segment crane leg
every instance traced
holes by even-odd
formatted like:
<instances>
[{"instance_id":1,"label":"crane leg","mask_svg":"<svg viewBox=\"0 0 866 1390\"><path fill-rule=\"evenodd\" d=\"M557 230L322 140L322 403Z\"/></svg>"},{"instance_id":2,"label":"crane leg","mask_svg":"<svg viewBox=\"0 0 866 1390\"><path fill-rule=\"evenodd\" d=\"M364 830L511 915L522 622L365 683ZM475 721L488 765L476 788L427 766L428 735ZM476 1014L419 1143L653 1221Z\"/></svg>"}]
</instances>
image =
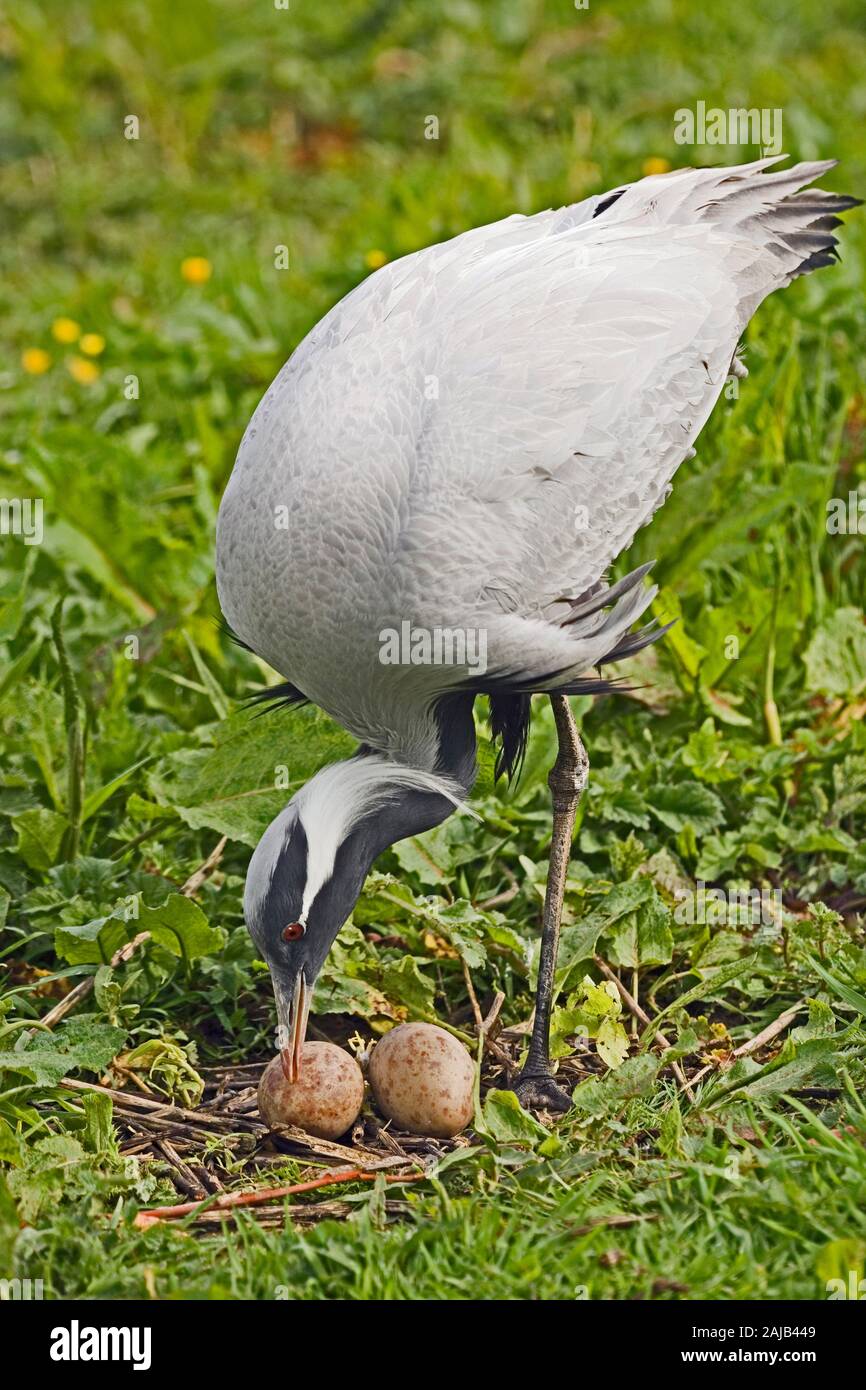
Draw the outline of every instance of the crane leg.
<instances>
[{"instance_id":1,"label":"crane leg","mask_svg":"<svg viewBox=\"0 0 866 1390\"><path fill-rule=\"evenodd\" d=\"M526 1061L513 1087L524 1107L565 1111L572 1105L569 1096L554 1080L549 1055L549 1036L563 899L577 806L588 777L589 762L566 695L550 694L558 739L558 754L548 778L553 804L553 824L547 885L544 903L534 1023Z\"/></svg>"}]
</instances>

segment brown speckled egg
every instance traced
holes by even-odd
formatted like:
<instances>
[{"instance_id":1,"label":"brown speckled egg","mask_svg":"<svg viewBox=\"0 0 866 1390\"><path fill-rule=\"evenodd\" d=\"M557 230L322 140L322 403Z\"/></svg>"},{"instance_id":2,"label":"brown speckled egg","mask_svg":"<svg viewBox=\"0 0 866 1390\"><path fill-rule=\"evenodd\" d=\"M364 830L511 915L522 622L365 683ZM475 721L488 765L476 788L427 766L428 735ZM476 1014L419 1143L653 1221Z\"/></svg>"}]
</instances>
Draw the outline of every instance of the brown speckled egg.
<instances>
[{"instance_id":1,"label":"brown speckled egg","mask_svg":"<svg viewBox=\"0 0 866 1390\"><path fill-rule=\"evenodd\" d=\"M354 1058L341 1048L328 1042L308 1041L303 1044L300 1062L300 1079L292 1085L284 1075L279 1054L271 1060L261 1078L258 1090L258 1103L261 1116L269 1126L294 1125L319 1138L335 1139L343 1135L357 1119L363 1104L364 1082L361 1070Z\"/></svg>"},{"instance_id":2,"label":"brown speckled egg","mask_svg":"<svg viewBox=\"0 0 866 1390\"><path fill-rule=\"evenodd\" d=\"M469 1054L460 1041L440 1027L423 1023L405 1023L393 1028L373 1047L368 1074L374 1098L380 1111L400 1128L413 1133L440 1138L452 1137L464 1129L473 1117L474 1066Z\"/></svg>"}]
</instances>

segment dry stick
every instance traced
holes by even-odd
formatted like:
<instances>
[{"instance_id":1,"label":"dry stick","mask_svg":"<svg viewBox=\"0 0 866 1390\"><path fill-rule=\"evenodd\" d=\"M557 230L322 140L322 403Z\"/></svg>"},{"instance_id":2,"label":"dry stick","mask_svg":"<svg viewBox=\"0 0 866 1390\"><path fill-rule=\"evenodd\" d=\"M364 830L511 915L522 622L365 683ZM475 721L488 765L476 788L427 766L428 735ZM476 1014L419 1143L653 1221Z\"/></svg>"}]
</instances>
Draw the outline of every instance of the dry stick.
<instances>
[{"instance_id":1,"label":"dry stick","mask_svg":"<svg viewBox=\"0 0 866 1390\"><path fill-rule=\"evenodd\" d=\"M494 997L489 1010L481 1025L481 1030L487 1039L494 1040L500 1030L500 1015L506 997L503 991L497 991Z\"/></svg>"},{"instance_id":2,"label":"dry stick","mask_svg":"<svg viewBox=\"0 0 866 1390\"><path fill-rule=\"evenodd\" d=\"M484 1049L497 1059L506 1070L506 1074L510 1076L513 1070L513 1061L509 1054L495 1039L500 1029L499 1016L506 997L502 991L497 991L486 1017L482 1018L480 1009L473 990L470 996L473 1002L473 1011L475 1015L477 1032L482 1041ZM463 966L468 988L471 983L468 968L463 962Z\"/></svg>"},{"instance_id":3,"label":"dry stick","mask_svg":"<svg viewBox=\"0 0 866 1390\"><path fill-rule=\"evenodd\" d=\"M478 904L480 910L487 911L511 902L517 895L520 889L520 885L516 877L508 867L503 864L503 871L510 883L510 887L498 893Z\"/></svg>"},{"instance_id":4,"label":"dry stick","mask_svg":"<svg viewBox=\"0 0 866 1390\"><path fill-rule=\"evenodd\" d=\"M790 1024L804 1006L804 1001L801 1002L784 1012L753 1038L748 1040L733 1051L732 1058L738 1058L749 1055L774 1038ZM712 1065L707 1065L692 1078L693 1085L714 1069Z\"/></svg>"},{"instance_id":5,"label":"dry stick","mask_svg":"<svg viewBox=\"0 0 866 1390\"><path fill-rule=\"evenodd\" d=\"M775 1037L789 1025L804 1006L804 1002L802 1001L795 1006L784 1012L752 1039L742 1044L734 1050L733 1057L739 1057L748 1055Z\"/></svg>"},{"instance_id":6,"label":"dry stick","mask_svg":"<svg viewBox=\"0 0 866 1390\"><path fill-rule=\"evenodd\" d=\"M346 1163L350 1158L363 1163L366 1171L371 1171L380 1155L376 1152L357 1145L348 1151L346 1146L327 1140L314 1137L298 1127L289 1125L273 1125L268 1133L289 1142L315 1156L317 1160ZM285 1162L286 1155L282 1155Z\"/></svg>"},{"instance_id":7,"label":"dry stick","mask_svg":"<svg viewBox=\"0 0 866 1390\"><path fill-rule=\"evenodd\" d=\"M323 1220L336 1217L345 1217L350 1207L346 1199L332 1200L293 1206L290 1211L293 1226L314 1225ZM281 1206L256 1207L252 1213L259 1226L265 1229L283 1229L285 1222L285 1209ZM204 1231L225 1221L225 1216L218 1211L205 1211L194 1219L194 1224ZM384 1202L384 1213L389 1216L403 1215L409 1208L406 1202L389 1199Z\"/></svg>"},{"instance_id":8,"label":"dry stick","mask_svg":"<svg viewBox=\"0 0 866 1390\"><path fill-rule=\"evenodd\" d=\"M514 1070L514 1063L510 1054L497 1040L501 1027L500 1015L505 999L505 994L501 991L497 991L494 997L487 1015L482 1022L479 1030L485 1049L493 1055L505 1069L506 1074L509 1078Z\"/></svg>"},{"instance_id":9,"label":"dry stick","mask_svg":"<svg viewBox=\"0 0 866 1390\"><path fill-rule=\"evenodd\" d=\"M180 890L184 896L192 897L220 863L227 841L227 837L223 836L200 867L189 877Z\"/></svg>"},{"instance_id":10,"label":"dry stick","mask_svg":"<svg viewBox=\"0 0 866 1390\"><path fill-rule=\"evenodd\" d=\"M150 1209L139 1212L134 1221L136 1227L143 1228L161 1220L178 1218L196 1213L206 1204L208 1212L225 1210L259 1204L335 1184L358 1181L375 1181L380 1175L384 1183L411 1182L426 1179L425 1172L396 1175L372 1173L359 1169L351 1169L343 1172L329 1173L308 1181L272 1188L263 1188L249 1193L227 1193L217 1197L212 1201L183 1203L168 1207Z\"/></svg>"},{"instance_id":11,"label":"dry stick","mask_svg":"<svg viewBox=\"0 0 866 1390\"><path fill-rule=\"evenodd\" d=\"M173 1173L173 1179L178 1187L190 1197L196 1200L204 1200L207 1194L207 1190L202 1183L180 1156L167 1138L160 1138L155 1140L155 1146L169 1163Z\"/></svg>"},{"instance_id":12,"label":"dry stick","mask_svg":"<svg viewBox=\"0 0 866 1390\"><path fill-rule=\"evenodd\" d=\"M169 1103L153 1101L139 1095L65 1077L60 1084L66 1089L92 1091L108 1096L119 1106L131 1107L133 1111L145 1111L149 1120L170 1122L185 1121L196 1127L237 1133L242 1129L249 1129L257 1133L265 1133L267 1128L263 1123L251 1120L243 1116L236 1116L229 1119L206 1112L186 1109Z\"/></svg>"},{"instance_id":13,"label":"dry stick","mask_svg":"<svg viewBox=\"0 0 866 1390\"><path fill-rule=\"evenodd\" d=\"M612 970L607 965L600 956L594 955L594 962L602 974L615 985L629 1011L647 1027L651 1022L650 1017L634 998ZM672 1062L671 1066L675 1076L686 1093L694 1103L695 1097L690 1085L678 1062ZM671 1044L659 1029L655 1035L664 1050L670 1049Z\"/></svg>"},{"instance_id":14,"label":"dry stick","mask_svg":"<svg viewBox=\"0 0 866 1390\"><path fill-rule=\"evenodd\" d=\"M464 980L478 1032L481 1034L483 1029L483 1020L478 1000L474 988L470 972L466 962L461 956L461 963Z\"/></svg>"},{"instance_id":15,"label":"dry stick","mask_svg":"<svg viewBox=\"0 0 866 1390\"><path fill-rule=\"evenodd\" d=\"M510 1072L512 1068L511 1057L496 1043L494 1030L505 998L505 994L498 990L485 1020L482 1016L479 1003L474 988L469 969L465 961L461 959L462 970L467 991L474 1017L478 1036L482 1039L485 1050L491 1052Z\"/></svg>"}]
</instances>

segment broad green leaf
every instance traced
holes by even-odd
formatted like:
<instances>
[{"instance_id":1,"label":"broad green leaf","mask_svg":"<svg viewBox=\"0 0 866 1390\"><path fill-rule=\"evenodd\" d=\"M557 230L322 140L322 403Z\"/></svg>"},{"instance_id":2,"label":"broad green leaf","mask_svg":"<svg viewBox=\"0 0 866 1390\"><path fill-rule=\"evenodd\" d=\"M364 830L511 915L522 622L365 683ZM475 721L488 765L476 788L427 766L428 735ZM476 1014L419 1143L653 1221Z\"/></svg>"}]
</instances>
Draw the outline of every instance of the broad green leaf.
<instances>
[{"instance_id":1,"label":"broad green leaf","mask_svg":"<svg viewBox=\"0 0 866 1390\"><path fill-rule=\"evenodd\" d=\"M327 962L317 981L313 999L312 1010L314 1014L344 1013L365 1018L397 1019L400 1015L381 991L364 979L351 977L343 972L330 969Z\"/></svg>"},{"instance_id":2,"label":"broad green leaf","mask_svg":"<svg viewBox=\"0 0 866 1390\"><path fill-rule=\"evenodd\" d=\"M648 799L649 808L662 823L675 832L680 831L690 824L699 834L717 829L725 820L724 805L718 796L707 787L695 781L683 781L655 789Z\"/></svg>"},{"instance_id":3,"label":"broad green leaf","mask_svg":"<svg viewBox=\"0 0 866 1390\"><path fill-rule=\"evenodd\" d=\"M31 1077L39 1086L54 1086L64 1077L74 1071L103 1072L124 1042L126 1035L125 1030L102 1022L90 1016L83 1016L60 1024L53 1033L36 1032L21 1049L0 1051L0 1070L20 1072Z\"/></svg>"},{"instance_id":4,"label":"broad green leaf","mask_svg":"<svg viewBox=\"0 0 866 1390\"><path fill-rule=\"evenodd\" d=\"M806 682L808 690L832 696L854 697L866 690L866 627L862 611L853 607L838 609L823 620L816 630L803 656L806 669Z\"/></svg>"},{"instance_id":5,"label":"broad green leaf","mask_svg":"<svg viewBox=\"0 0 866 1390\"><path fill-rule=\"evenodd\" d=\"M26 811L10 822L18 835L17 854L30 868L43 871L49 869L54 863L60 850L63 837L68 827L67 819L58 813L44 808Z\"/></svg>"},{"instance_id":6,"label":"broad green leaf","mask_svg":"<svg viewBox=\"0 0 866 1390\"><path fill-rule=\"evenodd\" d=\"M655 893L652 898L640 907L636 915L637 923L638 966L642 967L669 963L672 959L673 951L673 939L670 925L672 918L670 911Z\"/></svg>"},{"instance_id":7,"label":"broad green leaf","mask_svg":"<svg viewBox=\"0 0 866 1390\"><path fill-rule=\"evenodd\" d=\"M661 590L653 601L652 610L653 616L663 625L673 622L673 626L666 635L666 641L670 646L688 676L692 677L696 676L706 652L705 648L686 633L679 597L673 589L666 588Z\"/></svg>"},{"instance_id":8,"label":"broad green leaf","mask_svg":"<svg viewBox=\"0 0 866 1390\"><path fill-rule=\"evenodd\" d=\"M70 1187L70 1175L85 1158L85 1152L78 1140L67 1134L57 1134L37 1140L27 1157L27 1163L10 1173L8 1180L9 1189L17 1201L21 1221L33 1224L44 1208L57 1206Z\"/></svg>"},{"instance_id":9,"label":"broad green leaf","mask_svg":"<svg viewBox=\"0 0 866 1390\"><path fill-rule=\"evenodd\" d=\"M514 1091L493 1089L487 1092L482 1111L484 1129L497 1143L527 1145L533 1148L550 1137L549 1131L521 1107L517 1096Z\"/></svg>"},{"instance_id":10,"label":"broad green leaf","mask_svg":"<svg viewBox=\"0 0 866 1390\"><path fill-rule=\"evenodd\" d=\"M109 915L80 925L59 927L55 934L55 948L70 963L107 963L116 950L139 932L148 931L153 941L188 964L201 957L212 955L221 950L226 939L222 929L210 926L201 908L189 898L181 894L171 894L162 905L154 907L139 905L137 917L130 916L125 908L119 908Z\"/></svg>"},{"instance_id":11,"label":"broad green leaf","mask_svg":"<svg viewBox=\"0 0 866 1390\"><path fill-rule=\"evenodd\" d=\"M668 1060L667 1056L663 1059L651 1054L646 1054L624 1059L621 1065L604 1078L603 1086L620 1100L634 1098L650 1094L661 1065Z\"/></svg>"},{"instance_id":12,"label":"broad green leaf","mask_svg":"<svg viewBox=\"0 0 866 1390\"><path fill-rule=\"evenodd\" d=\"M424 834L400 841L393 848L401 867L405 872L414 874L421 883L438 886L447 881L452 869L451 847L447 837L447 826L443 824Z\"/></svg>"},{"instance_id":13,"label":"broad green leaf","mask_svg":"<svg viewBox=\"0 0 866 1390\"><path fill-rule=\"evenodd\" d=\"M767 1100L810 1084L833 1084L836 1079L839 1037L824 1037L797 1045L791 1039L787 1040L779 1055L737 1086L723 1085L721 1092L713 1092L709 1103L713 1104L721 1093L747 1091L750 1098Z\"/></svg>"},{"instance_id":14,"label":"broad green leaf","mask_svg":"<svg viewBox=\"0 0 866 1390\"><path fill-rule=\"evenodd\" d=\"M257 714L244 711L233 715L214 729L211 749L183 749L162 759L147 778L151 799L174 811L193 829L208 828L254 847L268 825L302 784L324 765L350 755L357 745L319 710L309 707L291 710L275 710Z\"/></svg>"},{"instance_id":15,"label":"broad green leaf","mask_svg":"<svg viewBox=\"0 0 866 1390\"><path fill-rule=\"evenodd\" d=\"M20 1135L13 1130L6 1120L0 1117L0 1164L8 1166L16 1166L21 1163L24 1153L24 1145ZM0 1235L0 1243L2 1243L2 1235Z\"/></svg>"},{"instance_id":16,"label":"broad green leaf","mask_svg":"<svg viewBox=\"0 0 866 1390\"><path fill-rule=\"evenodd\" d=\"M187 962L219 952L225 944L225 934L222 929L210 926L203 910L191 899L181 894L171 894L162 905L152 908L142 906L136 927L137 931L148 931L154 941L163 946L174 955L181 957Z\"/></svg>"},{"instance_id":17,"label":"broad green leaf","mask_svg":"<svg viewBox=\"0 0 866 1390\"><path fill-rule=\"evenodd\" d=\"M615 886L600 900L598 905L576 923L562 929L556 975L557 991L566 988L571 972L594 956L599 936L616 922L649 900L655 892L652 880L644 876ZM533 980L537 969L537 953L536 949L533 971Z\"/></svg>"},{"instance_id":18,"label":"broad green leaf","mask_svg":"<svg viewBox=\"0 0 866 1390\"><path fill-rule=\"evenodd\" d=\"M58 927L55 933L55 949L58 955L71 964L81 964L88 963L107 964L118 949L134 936L138 925L128 922L125 911L119 909L114 913L81 924Z\"/></svg>"},{"instance_id":19,"label":"broad green leaf","mask_svg":"<svg viewBox=\"0 0 866 1390\"><path fill-rule=\"evenodd\" d=\"M628 1054L629 1042L624 1028L619 1019L606 1018L601 1022L596 1039L596 1044L598 1052L604 1062L613 1069L617 1068L622 1065Z\"/></svg>"},{"instance_id":20,"label":"broad green leaf","mask_svg":"<svg viewBox=\"0 0 866 1390\"><path fill-rule=\"evenodd\" d=\"M434 982L422 973L415 958L409 955L404 955L397 961L388 962L381 971L381 989L388 999L403 1005L413 1013L428 1017L432 1014L435 991Z\"/></svg>"}]
</instances>

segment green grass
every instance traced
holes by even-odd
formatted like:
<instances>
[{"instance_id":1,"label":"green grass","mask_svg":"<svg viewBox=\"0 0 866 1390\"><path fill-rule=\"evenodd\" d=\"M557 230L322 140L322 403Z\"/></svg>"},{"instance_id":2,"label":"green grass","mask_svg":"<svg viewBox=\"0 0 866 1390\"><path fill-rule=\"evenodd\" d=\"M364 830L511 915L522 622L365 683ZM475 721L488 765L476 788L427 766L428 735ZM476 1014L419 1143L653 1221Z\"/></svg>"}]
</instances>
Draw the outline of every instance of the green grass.
<instances>
[{"instance_id":1,"label":"green grass","mask_svg":"<svg viewBox=\"0 0 866 1390\"><path fill-rule=\"evenodd\" d=\"M0 1272L43 1278L51 1296L270 1298L538 1298L824 1298L827 1279L864 1264L864 1086L866 702L863 536L827 533L827 501L864 487L864 217L848 216L840 263L764 304L748 334L749 378L734 401L723 398L667 503L622 563L658 557L659 613L681 614L669 638L637 666L642 700L575 701L592 764L567 891L559 1038L570 1053L596 951L663 1021L689 1075L709 1065L692 1101L639 1037L624 1068L607 1075L593 1044L580 1054L603 1080L585 1080L553 1144L488 1101L476 1146L427 1185L353 1194L351 1219L277 1233L240 1218L212 1237L132 1228L136 1206L172 1194L165 1173L120 1157L98 1112L56 1085L65 1070L98 1077L116 1051L156 1037L180 1045L193 1066L269 1056L273 1023L268 981L242 925L241 892L250 846L288 793L273 788L278 765L300 780L346 745L324 718L303 711L250 722L237 706L267 673L219 634L213 578L214 517L242 430L267 384L303 334L375 264L487 221L580 198L640 175L646 162L741 162L758 151L675 145L674 111L696 104L782 108L786 150L796 158L840 157L826 185L862 195L865 37L854 0L715 8L663 0L567 3L293 5L287 13L250 0L155 0L120 10L108 0L75 0L53 11L25 0L0 25L0 194L9 226L0 248L0 309L9 339L0 381L0 496L44 499L44 545L0 536L0 1037ZM545 863L552 724L540 706L524 778L509 791L483 776L475 802L484 824L459 819L384 856L332 958L315 1003L320 1026L376 1031L400 1017L432 1016L468 1028L464 961L483 1000L502 988L507 1023L527 1018ZM697 883L783 894L764 922L685 920L675 893ZM29 1033L55 1000L56 976L73 983L99 970L91 1000L51 1035ZM176 891L225 833L230 839L219 871L185 907ZM731 1052L796 1003L794 1028L733 1067ZM98 357L51 336L64 316L106 340ZM128 966L108 970L111 952L145 925L153 940ZM186 257L207 257L211 278L191 284L180 271ZM34 348L52 358L39 376L18 364ZM519 892L497 910L481 906L515 881ZM369 938L400 934L407 953Z\"/></svg>"}]
</instances>

